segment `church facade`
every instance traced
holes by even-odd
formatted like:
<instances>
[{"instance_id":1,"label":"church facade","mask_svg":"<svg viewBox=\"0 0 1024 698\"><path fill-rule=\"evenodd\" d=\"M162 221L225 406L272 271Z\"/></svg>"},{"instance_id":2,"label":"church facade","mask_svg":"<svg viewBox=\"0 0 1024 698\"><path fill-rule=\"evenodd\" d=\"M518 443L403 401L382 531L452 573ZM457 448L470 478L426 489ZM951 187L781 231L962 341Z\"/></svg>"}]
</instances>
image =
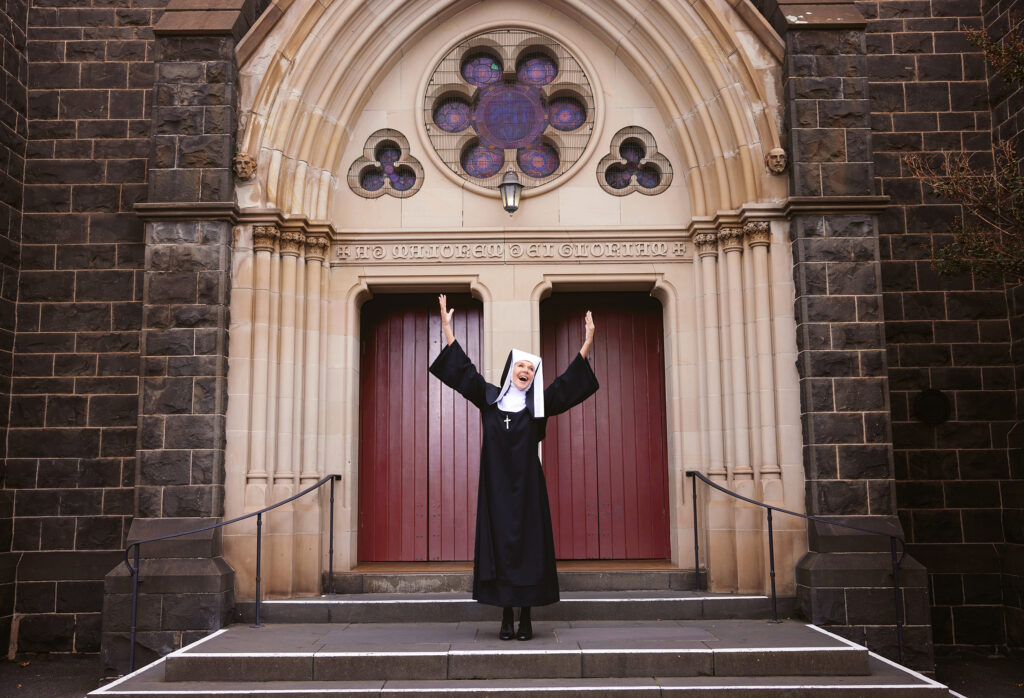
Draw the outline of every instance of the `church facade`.
<instances>
[{"instance_id":1,"label":"church facade","mask_svg":"<svg viewBox=\"0 0 1024 698\"><path fill-rule=\"evenodd\" d=\"M934 646L1020 647L1024 518L1019 441L1022 324L1019 290L983 280L939 276L930 261L958 207L934 199L906 167L906 154L965 150L984 165L996 140L1020 136L1022 91L999 81L963 32L981 27L998 37L1014 22L1015 2L884 0L877 2L362 2L189 2L10 2L5 13L3 336L6 364L4 488L0 492L0 631L13 651L104 652L113 667L125 641L124 544L254 512L336 474L333 501L322 489L264 517L262 590L272 597L320 594L328 568L343 573L364 562L453 562L472 558L479 433L474 411L425 372L442 345L435 296L449 294L460 343L493 384L512 346L540 355L553 376L573 359L588 308L599 328L591 359L603 390L550 425L542 452L559 559L652 560L702 572L710 591L761 594L769 589L768 535L762 510L691 484L691 470L751 499L904 537L901 608L911 664L929 667ZM778 589L808 617L881 651L892 651L896 635L889 540L777 514L772 536ZM255 522L227 527L200 555L152 548L151 607L140 641L151 653L165 652L227 620L232 603L256 594ZM524 187L517 211L504 211L497 187L511 172Z\"/></svg>"}]
</instances>

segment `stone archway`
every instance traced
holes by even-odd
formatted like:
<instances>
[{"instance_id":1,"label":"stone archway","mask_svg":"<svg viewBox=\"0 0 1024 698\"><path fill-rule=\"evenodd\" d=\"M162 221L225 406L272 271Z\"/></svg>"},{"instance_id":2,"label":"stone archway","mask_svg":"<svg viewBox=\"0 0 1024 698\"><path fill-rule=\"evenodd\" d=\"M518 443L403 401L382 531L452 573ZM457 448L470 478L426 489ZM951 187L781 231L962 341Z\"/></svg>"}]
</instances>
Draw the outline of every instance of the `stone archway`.
<instances>
[{"instance_id":1,"label":"stone archway","mask_svg":"<svg viewBox=\"0 0 1024 698\"><path fill-rule=\"evenodd\" d=\"M317 473L342 472L335 568L348 569L358 560L356 528L359 304L377 290L429 291L473 287L484 302L485 366L508 345L539 347L538 302L555 285L605 290L630 287L655 293L665 309L665 360L671 556L681 566L693 558L682 471L692 466L711 473L747 493L802 509L798 403L792 334L771 329L793 327L789 251L779 207L786 185L765 172L761 155L777 143L778 106L765 86L778 79L780 45L762 19L707 5L655 4L647 13L630 14L626 2L412 3L390 14L369 3L294 2L282 15L267 15L239 48L243 81L240 150L257 162L256 177L236 188L241 211L236 237L231 315L243 340L232 343L225 506L229 515L262 505ZM429 66L463 36L502 26L526 27L553 36L579 56L591 79L622 102L600 102L600 131L565 184L528 195L515 219L507 219L492 195L442 176L418 113ZM661 196L610 197L592 176L614 133L638 119L676 170L672 186ZM750 591L764 588L760 526L730 504L713 504L707 513L712 588ZM410 197L359 198L342 177L381 129L398 132L423 168L424 188ZM324 560L321 512L294 512L277 529L282 540L303 540L279 559L280 573L270 575L272 593L313 592L304 571ZM226 555L238 571L239 596L251 595L251 563L243 552L249 532L226 536ZM804 546L801 531L793 528L785 545L794 558ZM287 455L304 470L281 469ZM792 586L791 567L780 580L784 589ZM748 47L736 35L757 37Z\"/></svg>"}]
</instances>

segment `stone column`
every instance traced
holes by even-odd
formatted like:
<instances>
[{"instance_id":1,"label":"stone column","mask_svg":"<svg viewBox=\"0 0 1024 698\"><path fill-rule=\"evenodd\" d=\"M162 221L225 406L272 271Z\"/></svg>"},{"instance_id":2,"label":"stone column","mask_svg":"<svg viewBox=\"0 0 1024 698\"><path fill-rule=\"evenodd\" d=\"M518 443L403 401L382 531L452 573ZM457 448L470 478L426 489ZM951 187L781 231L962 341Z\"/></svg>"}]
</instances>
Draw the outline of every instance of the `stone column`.
<instances>
[{"instance_id":1,"label":"stone column","mask_svg":"<svg viewBox=\"0 0 1024 698\"><path fill-rule=\"evenodd\" d=\"M903 535L895 513L893 464L876 214L885 198L875 196L863 18L854 4L834 3L812 5L781 0L766 0L760 7L786 41L783 86L790 157L790 215L801 391L807 512L873 530ZM797 607L812 620L888 656L896 657L896 605L893 592L888 538L812 522L809 527L809 552L797 566ZM904 557L901 572L906 660L912 667L933 668L925 570L911 558Z\"/></svg>"},{"instance_id":2,"label":"stone column","mask_svg":"<svg viewBox=\"0 0 1024 698\"><path fill-rule=\"evenodd\" d=\"M770 224L766 221L752 221L745 224L743 229L746 241L752 255L755 339L755 348L752 353L756 355L757 374L758 434L752 435L755 440L759 439L761 460L754 465L761 479L765 498L773 502L783 502L781 488L769 483L781 484L777 440L777 425L775 401L775 380L773 363L774 345L772 338L770 263L768 257L771 238Z\"/></svg>"},{"instance_id":3,"label":"stone column","mask_svg":"<svg viewBox=\"0 0 1024 698\"><path fill-rule=\"evenodd\" d=\"M721 347L722 321L720 310L720 279L718 266L718 233L700 233L693 238L700 262L700 294L702 298L703 333L706 388L704 410L707 421L705 430L708 440L705 450L708 464L707 476L727 487L729 475L726 462L725 395L722 372L724 366ZM730 497L715 490L709 490L706 508L707 534L706 557L707 579L710 589L735 589L736 567L733 508Z\"/></svg>"},{"instance_id":4,"label":"stone column","mask_svg":"<svg viewBox=\"0 0 1024 698\"><path fill-rule=\"evenodd\" d=\"M301 456L299 468L299 490L304 489L314 484L324 472L319 469L318 455L323 452L318 449L321 395L321 355L325 340L321 332L322 292L322 272L329 244L326 237L306 235L305 250L304 357L302 364L302 391L301 408L296 408L296 412L301 415L301 432L294 437L299 441ZM311 495L295 501L293 546L294 550L291 592L295 594L314 594L321 592L321 578L320 569L322 557L320 549L321 502L329 506L324 498Z\"/></svg>"},{"instance_id":5,"label":"stone column","mask_svg":"<svg viewBox=\"0 0 1024 698\"><path fill-rule=\"evenodd\" d=\"M725 227L717 234L725 257L725 274L723 315L728 318L727 330L724 334L728 348L726 364L729 368L728 413L732 417L727 454L732 453L730 473L732 489L741 495L752 499L757 497L751 460L751 433L748 400L749 383L747 369L748 352L745 334L744 287L742 271L743 259L743 229L738 227ZM729 502L734 509L736 564L736 590L742 592L760 590L763 567L760 552L761 525L764 515L762 509L735 499Z\"/></svg>"},{"instance_id":6,"label":"stone column","mask_svg":"<svg viewBox=\"0 0 1024 698\"><path fill-rule=\"evenodd\" d=\"M217 521L223 511L227 355L232 233L235 211L231 168L236 128L237 74L233 48L253 16L250 10L180 12L170 6L156 27L152 141L147 202L136 206L145 223L146 246L136 484L136 510L128 540L137 540L189 530ZM145 663L226 624L233 605L233 572L220 556L220 531L142 547L141 569L146 581L139 599L140 622L136 660ZM101 658L109 669L125 670L128 656L127 596L131 581L123 564L106 575Z\"/></svg>"}]
</instances>

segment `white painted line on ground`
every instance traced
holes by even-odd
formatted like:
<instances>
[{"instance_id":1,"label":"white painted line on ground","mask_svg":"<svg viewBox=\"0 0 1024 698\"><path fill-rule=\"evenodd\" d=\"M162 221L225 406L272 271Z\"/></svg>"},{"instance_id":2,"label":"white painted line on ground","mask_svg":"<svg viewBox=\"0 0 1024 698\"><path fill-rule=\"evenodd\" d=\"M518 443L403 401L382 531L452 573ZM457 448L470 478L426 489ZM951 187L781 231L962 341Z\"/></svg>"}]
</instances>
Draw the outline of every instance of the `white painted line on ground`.
<instances>
[{"instance_id":1,"label":"white painted line on ground","mask_svg":"<svg viewBox=\"0 0 1024 698\"><path fill-rule=\"evenodd\" d=\"M563 655L580 654L581 650L578 647L574 649L541 649L537 650L523 649L519 649L499 650L495 649L469 650L449 650L447 654L461 656L494 656L498 657L508 655Z\"/></svg>"},{"instance_id":2,"label":"white painted line on ground","mask_svg":"<svg viewBox=\"0 0 1024 698\"><path fill-rule=\"evenodd\" d=\"M496 690L494 686L482 687L420 688L338 688L246 689L173 690L115 692L108 695L171 695L175 696L192 695L239 695L252 696L256 690L260 694L307 694L314 695L377 692L425 694L423 693L470 693L477 692L489 695ZM614 691L631 690L643 690L661 693L659 686L640 685L638 686L609 686L519 687L515 690L524 692L555 691L594 692L603 694Z\"/></svg>"},{"instance_id":3,"label":"white painted line on ground","mask_svg":"<svg viewBox=\"0 0 1024 698\"><path fill-rule=\"evenodd\" d=\"M809 623L804 625L815 631L830 637L847 646L863 650L867 648L839 635L826 630L825 629L814 624Z\"/></svg>"},{"instance_id":4,"label":"white painted line on ground","mask_svg":"<svg viewBox=\"0 0 1024 698\"><path fill-rule=\"evenodd\" d=\"M920 673L869 650L869 655L903 672L913 676L932 687L949 688L942 684L933 680ZM819 632L837 639L850 646L860 649L867 649L860 645L840 636L813 624L807 624L807 626Z\"/></svg>"},{"instance_id":5,"label":"white painted line on ground","mask_svg":"<svg viewBox=\"0 0 1024 698\"><path fill-rule=\"evenodd\" d=\"M118 692L110 690L123 682L136 676L141 673L162 663L167 659L165 655L154 662L118 679L87 694L88 696L99 695L118 694Z\"/></svg>"},{"instance_id":6,"label":"white painted line on ground","mask_svg":"<svg viewBox=\"0 0 1024 698\"><path fill-rule=\"evenodd\" d=\"M257 690L259 694L308 694L313 695L359 693L376 690L394 693L426 694L431 693L480 693L488 695L497 690L495 686L467 687L389 687L377 689L368 687L360 688L333 688L325 686L321 688L243 689L227 689L136 691L113 692L107 695L253 695ZM843 690L858 691L880 689L930 689L934 687L917 684L878 684L844 685L812 684L800 685L794 684L785 686L741 685L685 686L685 690L706 690L727 691L750 690L774 691L811 690ZM619 686L587 686L520 686L513 689L519 692L592 692L603 694L614 691L640 690L660 693L662 687L645 685ZM951 692L955 696L961 695Z\"/></svg>"},{"instance_id":7,"label":"white painted line on ground","mask_svg":"<svg viewBox=\"0 0 1024 698\"><path fill-rule=\"evenodd\" d=\"M447 599L286 599L270 600L262 602L262 606L295 604L318 605L373 604L427 604L450 603L477 603L471 598L451 598ZM727 601L738 600L763 600L769 598L765 596L734 596L730 597L651 597L629 598L562 598L559 603L582 603L663 602Z\"/></svg>"},{"instance_id":8,"label":"white painted line on ground","mask_svg":"<svg viewBox=\"0 0 1024 698\"><path fill-rule=\"evenodd\" d=\"M563 686L513 687L517 692L561 691L588 692L592 691L603 693L613 691L634 690L661 691L660 687L645 685L631 686ZM382 689L390 693L422 693L455 692L466 693L479 692L488 695L500 690L512 690L508 687L500 687L488 686L486 687L453 687L449 688L441 687L420 688L390 687Z\"/></svg>"},{"instance_id":9,"label":"white painted line on ground","mask_svg":"<svg viewBox=\"0 0 1024 698\"><path fill-rule=\"evenodd\" d=\"M924 675L905 666L899 664L874 652L869 652L869 654L875 658L917 678L922 681L927 683L934 687L948 688L946 686Z\"/></svg>"},{"instance_id":10,"label":"white painted line on ground","mask_svg":"<svg viewBox=\"0 0 1024 698\"><path fill-rule=\"evenodd\" d=\"M548 649L505 649L501 648L423 651L331 651L285 652L190 652L181 656L206 659L221 658L303 658L326 657L393 657L457 655L461 656L484 655L492 656L515 655L602 654L620 654L640 653L663 654L705 654L710 653L729 654L781 652L785 653L808 652L864 652L865 648L855 645L851 647L759 647L749 648L739 647L709 648L584 648Z\"/></svg>"},{"instance_id":11,"label":"white painted line on ground","mask_svg":"<svg viewBox=\"0 0 1024 698\"><path fill-rule=\"evenodd\" d=\"M184 646L173 652L167 656L173 656L185 653L185 652L194 648L222 634L227 632L230 628L222 628L213 633L202 638L194 642Z\"/></svg>"},{"instance_id":12,"label":"white painted line on ground","mask_svg":"<svg viewBox=\"0 0 1024 698\"><path fill-rule=\"evenodd\" d=\"M621 654L638 653L663 654L677 653L694 654L712 654L715 650L708 648L601 648L582 648L580 651L584 654Z\"/></svg>"},{"instance_id":13,"label":"white painted line on ground","mask_svg":"<svg viewBox=\"0 0 1024 698\"><path fill-rule=\"evenodd\" d=\"M108 694L109 690L151 668L153 668L162 663L170 656L174 656L181 653L185 650L199 645L221 634L227 632L228 628L222 628L211 634L173 652L139 669L89 693L88 695L101 695Z\"/></svg>"},{"instance_id":14,"label":"white painted line on ground","mask_svg":"<svg viewBox=\"0 0 1024 698\"><path fill-rule=\"evenodd\" d=\"M448 650L432 652L426 651L394 652L377 652L373 651L361 652L329 652L323 651L315 653L314 658L329 657L396 657L427 656L431 657L438 656L444 656L448 654Z\"/></svg>"},{"instance_id":15,"label":"white painted line on ground","mask_svg":"<svg viewBox=\"0 0 1024 698\"><path fill-rule=\"evenodd\" d=\"M868 689L930 689L934 687L917 684L871 684L849 685L811 684L793 684L780 686L750 685L729 685L689 686L681 687L688 691L695 690L727 690L731 691L742 690L775 691L810 690L851 690L862 691ZM669 690L675 687L665 687Z\"/></svg>"},{"instance_id":16,"label":"white painted line on ground","mask_svg":"<svg viewBox=\"0 0 1024 698\"><path fill-rule=\"evenodd\" d=\"M195 690L137 690L113 692L106 695L169 695L173 696L192 695L239 695L252 696L256 690L260 694L303 694L308 693L312 695L356 693L364 693L368 691L379 691L383 689L365 688L326 688L304 689L219 689Z\"/></svg>"},{"instance_id":17,"label":"white painted line on ground","mask_svg":"<svg viewBox=\"0 0 1024 698\"><path fill-rule=\"evenodd\" d=\"M315 653L309 652L209 652L197 652L184 655L190 658L234 658L243 657L266 658L312 657Z\"/></svg>"}]
</instances>

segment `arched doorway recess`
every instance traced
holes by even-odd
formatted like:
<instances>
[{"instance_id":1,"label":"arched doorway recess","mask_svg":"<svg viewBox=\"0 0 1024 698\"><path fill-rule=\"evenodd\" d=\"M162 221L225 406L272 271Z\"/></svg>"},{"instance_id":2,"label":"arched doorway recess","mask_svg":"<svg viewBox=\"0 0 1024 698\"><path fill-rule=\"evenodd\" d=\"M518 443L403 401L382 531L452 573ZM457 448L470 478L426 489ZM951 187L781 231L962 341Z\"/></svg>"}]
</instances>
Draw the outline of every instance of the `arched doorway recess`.
<instances>
[{"instance_id":1,"label":"arched doorway recess","mask_svg":"<svg viewBox=\"0 0 1024 698\"><path fill-rule=\"evenodd\" d=\"M705 470L747 493L801 509L803 497L789 248L781 211L786 182L766 172L762 155L778 143L781 45L756 13L701 0L689 3L612 0L556 2L295 2L268 12L239 47L241 73L240 150L256 162L256 176L235 190L241 210L235 243L225 507L229 515L264 505L322 472L340 472L343 480L336 512L336 569L348 569L358 562L360 307L375 294L470 290L483 304L483 364L490 372L511 345L541 351L539 300L555 286L589 291L638 290L656 294L664 309L664 373L670 558L689 565L693 539L682 472L690 466ZM496 195L462 186L445 176L425 137L422 104L431 65L465 37L506 26L523 28L554 38L578 57L597 94L594 137L574 171L556 186L527 195L514 219L501 212ZM732 505L712 502L701 519L713 589L763 589L761 525ZM669 188L657 196L611 196L598 185L595 172L615 133L634 124L650 134L676 174ZM360 198L344 179L372 133L398 131L422 170L422 188L408 197ZM275 594L315 592L300 571L325 565L324 502L306 511L285 512L270 526L280 539L268 585ZM225 537L225 553L237 571L239 598L252 594L247 530ZM775 542L795 560L803 545L800 531L781 531ZM780 588L792 584L791 569L780 573Z\"/></svg>"}]
</instances>

